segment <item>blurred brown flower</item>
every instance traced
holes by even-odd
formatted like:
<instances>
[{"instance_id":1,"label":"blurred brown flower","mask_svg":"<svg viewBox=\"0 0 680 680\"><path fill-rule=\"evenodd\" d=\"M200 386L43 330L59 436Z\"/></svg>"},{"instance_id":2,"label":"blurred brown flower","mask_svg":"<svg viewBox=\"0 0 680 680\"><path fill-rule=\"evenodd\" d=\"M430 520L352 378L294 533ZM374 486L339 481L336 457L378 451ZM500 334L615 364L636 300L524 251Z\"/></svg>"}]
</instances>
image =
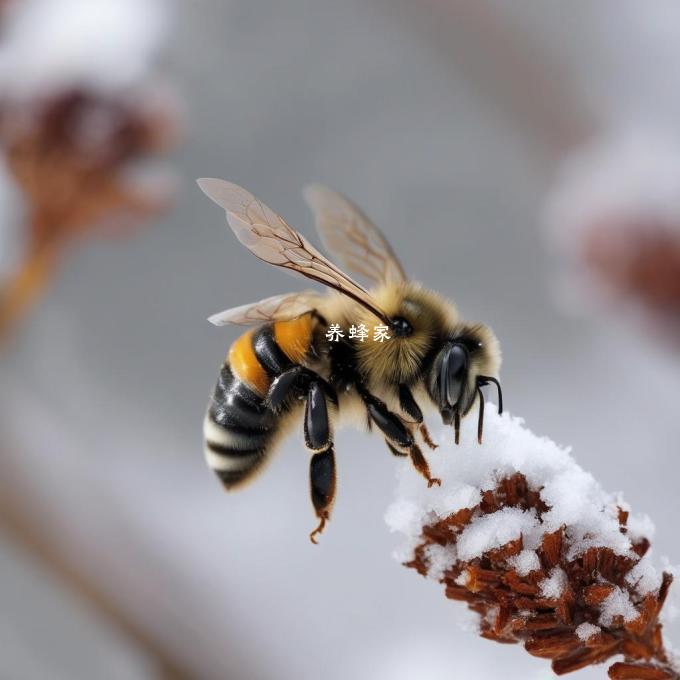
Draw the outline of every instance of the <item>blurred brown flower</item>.
<instances>
[{"instance_id":1,"label":"blurred brown flower","mask_svg":"<svg viewBox=\"0 0 680 680\"><path fill-rule=\"evenodd\" d=\"M608 285L617 294L636 298L658 312L678 315L680 311L680 231L676 228L668 227L659 221L627 219L622 219L617 223L603 221L593 224L589 232L583 236L583 259Z\"/></svg>"},{"instance_id":2,"label":"blurred brown flower","mask_svg":"<svg viewBox=\"0 0 680 680\"><path fill-rule=\"evenodd\" d=\"M676 136L648 130L629 130L597 138L565 158L546 202L545 223L553 246L568 267L570 275L563 283L569 283L564 292L580 293L578 309L589 306L593 299L618 303L616 307L636 311L634 316L673 341L680 337L680 144Z\"/></svg>"},{"instance_id":3,"label":"blurred brown flower","mask_svg":"<svg viewBox=\"0 0 680 680\"><path fill-rule=\"evenodd\" d=\"M170 192L166 186L149 184L148 177L136 177L128 171L146 156L170 149L177 135L177 124L174 109L167 100L156 100L151 94L135 97L98 94L82 89L73 89L40 101L0 101L0 137L10 173L27 200L27 245L24 265L5 287L0 297L0 336L13 324L47 282L64 246L76 237L106 226L118 233L129 233L132 226L161 212L169 204Z\"/></svg>"},{"instance_id":4,"label":"blurred brown flower","mask_svg":"<svg viewBox=\"0 0 680 680\"><path fill-rule=\"evenodd\" d=\"M92 3L67 0L15 0L0 6L4 20L0 37L0 145L2 164L23 200L23 263L11 270L0 291L0 337L12 327L46 285L65 247L93 231L108 228L112 234L130 234L131 228L161 212L169 203L171 191L165 176L143 170L152 156L169 149L175 142L179 128L176 101L160 88L155 61L166 37L169 16L164 0L101 0Z\"/></svg>"},{"instance_id":5,"label":"blurred brown flower","mask_svg":"<svg viewBox=\"0 0 680 680\"><path fill-rule=\"evenodd\" d=\"M167 196L154 196L145 186L124 175L130 164L149 154L167 150L175 137L175 122L171 111L152 106L144 100L100 95L82 90L72 90L35 105L0 105L0 133L10 169L29 201L32 249L41 248L47 243L90 228L112 218L143 219L156 213L166 205Z\"/></svg>"}]
</instances>

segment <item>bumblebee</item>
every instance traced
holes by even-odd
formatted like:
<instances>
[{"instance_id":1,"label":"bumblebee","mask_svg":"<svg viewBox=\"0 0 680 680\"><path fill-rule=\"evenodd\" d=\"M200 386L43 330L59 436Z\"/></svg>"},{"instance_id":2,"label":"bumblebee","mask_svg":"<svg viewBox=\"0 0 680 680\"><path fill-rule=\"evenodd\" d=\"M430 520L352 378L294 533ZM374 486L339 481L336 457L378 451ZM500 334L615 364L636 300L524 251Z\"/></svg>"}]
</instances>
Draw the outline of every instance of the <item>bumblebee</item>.
<instances>
[{"instance_id":1,"label":"bumblebee","mask_svg":"<svg viewBox=\"0 0 680 680\"><path fill-rule=\"evenodd\" d=\"M492 382L498 390L499 413L503 406L498 374L501 360L498 341L488 326L461 320L452 302L410 280L380 230L348 199L320 185L309 186L304 192L324 244L347 269L370 280L370 290L363 287L333 263L275 213L243 188L219 179L198 179L203 192L226 211L227 221L241 243L261 260L327 286L326 295L311 290L275 296L216 314L208 319L218 327L226 324L257 325L234 341L222 366L204 418L204 448L206 460L228 491L254 479L289 427L302 419L305 445L310 453L311 498L319 523L309 536L313 543L329 519L336 491L336 468L332 430L339 417L349 415L355 423L379 430L392 454L408 457L429 486L442 483L432 476L418 439L431 449L436 448L424 422L421 404L434 404L445 425L452 425L456 444L460 437L460 422L478 402L478 442L482 442L484 406L482 387ZM351 333L352 328L380 329L381 341L361 333Z\"/></svg>"}]
</instances>

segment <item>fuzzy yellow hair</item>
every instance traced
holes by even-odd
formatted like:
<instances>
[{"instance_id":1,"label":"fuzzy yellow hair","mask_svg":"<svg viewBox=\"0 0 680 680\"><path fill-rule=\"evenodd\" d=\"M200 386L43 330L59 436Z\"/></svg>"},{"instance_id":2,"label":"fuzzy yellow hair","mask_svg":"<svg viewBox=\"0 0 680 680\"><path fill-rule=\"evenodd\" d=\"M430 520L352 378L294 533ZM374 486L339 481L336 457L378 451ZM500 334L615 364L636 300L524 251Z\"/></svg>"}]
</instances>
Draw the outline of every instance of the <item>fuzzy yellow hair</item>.
<instances>
[{"instance_id":1,"label":"fuzzy yellow hair","mask_svg":"<svg viewBox=\"0 0 680 680\"><path fill-rule=\"evenodd\" d=\"M366 342L357 348L357 359L361 372L368 377L370 382L409 383L418 377L422 360L436 337L455 328L458 322L458 315L454 305L438 294L413 281L396 285L384 285L371 293L390 318L400 316L406 319L413 328L413 334L407 337L394 337L393 330L389 330L391 339L382 343L373 341ZM361 321L371 328L375 323L373 317L362 309L359 314L363 317Z\"/></svg>"}]
</instances>

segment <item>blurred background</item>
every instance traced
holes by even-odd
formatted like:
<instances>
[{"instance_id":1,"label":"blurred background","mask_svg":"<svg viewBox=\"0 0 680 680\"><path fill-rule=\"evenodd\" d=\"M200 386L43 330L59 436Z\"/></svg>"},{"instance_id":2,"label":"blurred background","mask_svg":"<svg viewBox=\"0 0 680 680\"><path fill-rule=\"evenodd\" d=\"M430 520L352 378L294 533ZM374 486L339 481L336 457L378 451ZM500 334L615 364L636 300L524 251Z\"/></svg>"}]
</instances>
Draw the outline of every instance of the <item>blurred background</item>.
<instances>
[{"instance_id":1,"label":"blurred background","mask_svg":"<svg viewBox=\"0 0 680 680\"><path fill-rule=\"evenodd\" d=\"M677 562L680 356L680 8L672 1L545 2L485 0L286 0L125 0L4 0L0 9L0 677L12 679L151 678L440 680L552 678L547 662L476 637L464 609L390 557L396 541L383 524L399 464L378 439L343 430L336 437L340 485L333 520L316 548L307 539L315 523L307 489L308 459L300 433L289 438L261 479L241 493L227 496L202 460L201 425L207 398L237 328L216 329L204 320L213 312L303 285L250 257L228 231L222 214L194 185L196 176L220 176L249 188L313 240L313 224L299 193L306 182L321 181L351 196L383 229L412 276L457 301L463 316L492 325L505 351L502 378L507 407L537 432L573 447L576 458L610 491L621 490L635 511L650 514L656 525L655 554ZM604 678L602 667L579 672L581 678ZM680 640L678 625L668 625L669 642Z\"/></svg>"}]
</instances>

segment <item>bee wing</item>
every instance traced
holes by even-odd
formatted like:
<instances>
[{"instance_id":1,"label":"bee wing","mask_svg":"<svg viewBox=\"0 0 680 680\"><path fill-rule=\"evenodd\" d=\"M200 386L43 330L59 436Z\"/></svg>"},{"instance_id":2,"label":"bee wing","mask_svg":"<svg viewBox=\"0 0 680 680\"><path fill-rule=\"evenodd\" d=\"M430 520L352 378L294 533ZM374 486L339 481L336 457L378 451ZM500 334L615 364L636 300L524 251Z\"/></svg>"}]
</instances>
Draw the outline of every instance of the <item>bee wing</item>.
<instances>
[{"instance_id":1,"label":"bee wing","mask_svg":"<svg viewBox=\"0 0 680 680\"><path fill-rule=\"evenodd\" d=\"M360 209L344 196L322 185L315 184L305 187L304 197L315 217L317 229L327 250L338 257L341 263L351 271L363 275L374 284L387 282L398 283L406 279L404 271L393 250L379 229Z\"/></svg>"},{"instance_id":2,"label":"bee wing","mask_svg":"<svg viewBox=\"0 0 680 680\"><path fill-rule=\"evenodd\" d=\"M309 290L298 292L278 295L266 298L262 300L225 310L209 317L208 321L217 326L223 326L229 324L248 325L270 321L292 319L316 308L322 296L314 291Z\"/></svg>"},{"instance_id":3,"label":"bee wing","mask_svg":"<svg viewBox=\"0 0 680 680\"><path fill-rule=\"evenodd\" d=\"M384 322L389 324L389 318L371 297L367 290L354 281L326 258L303 236L294 230L278 215L247 191L237 185L219 179L206 178L198 180L199 186L209 198L226 210L228 223L241 243L260 259L264 261L321 283L340 292L361 304Z\"/></svg>"}]
</instances>

